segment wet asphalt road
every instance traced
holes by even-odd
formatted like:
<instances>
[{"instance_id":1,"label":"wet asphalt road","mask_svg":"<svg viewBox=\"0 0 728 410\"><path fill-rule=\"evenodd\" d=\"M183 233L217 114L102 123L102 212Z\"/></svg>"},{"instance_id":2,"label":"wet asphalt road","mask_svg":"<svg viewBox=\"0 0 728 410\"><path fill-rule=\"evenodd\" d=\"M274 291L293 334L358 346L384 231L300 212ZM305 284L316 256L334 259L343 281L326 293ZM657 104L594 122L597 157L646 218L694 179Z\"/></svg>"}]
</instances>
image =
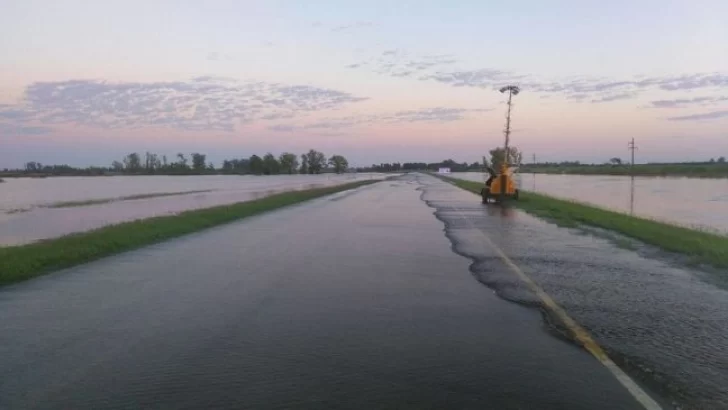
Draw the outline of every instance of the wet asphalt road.
<instances>
[{"instance_id":1,"label":"wet asphalt road","mask_svg":"<svg viewBox=\"0 0 728 410\"><path fill-rule=\"evenodd\" d=\"M523 244L517 239L555 228L533 221L488 214L472 196L432 177L406 176L397 181L384 182L113 257L0 290L0 409L254 408L259 409L305 408L604 409L640 409L638 404L604 367L581 349L548 333L538 310L504 300L477 279L494 287L509 298L528 298L488 254L470 270L471 260L453 252L477 254L482 248L447 210L460 207L475 220L514 228L499 239L505 249L541 246L543 239ZM538 263L548 266L558 244L550 242ZM584 250L564 251L569 260ZM596 262L585 260L580 269Z\"/></svg>"}]
</instances>

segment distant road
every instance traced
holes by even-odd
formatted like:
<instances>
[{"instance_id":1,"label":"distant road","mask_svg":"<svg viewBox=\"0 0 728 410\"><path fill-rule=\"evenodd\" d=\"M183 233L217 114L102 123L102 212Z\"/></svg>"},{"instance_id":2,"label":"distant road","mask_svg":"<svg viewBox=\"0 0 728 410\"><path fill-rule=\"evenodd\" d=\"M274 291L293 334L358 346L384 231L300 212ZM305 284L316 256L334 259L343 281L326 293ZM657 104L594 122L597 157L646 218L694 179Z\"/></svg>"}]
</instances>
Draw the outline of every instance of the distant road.
<instances>
[{"instance_id":1,"label":"distant road","mask_svg":"<svg viewBox=\"0 0 728 410\"><path fill-rule=\"evenodd\" d=\"M617 379L584 350L545 332L540 312L501 299L469 272L471 260L452 252L450 240L443 233L445 225L432 214L440 207L461 206L455 197L464 193L431 177L411 175L268 214L0 289L0 409L154 409L219 408L282 409L286 408L409 409L442 408L465 409L642 409ZM420 199L422 183L431 184L424 196L430 205ZM447 221L450 237L458 227Z\"/></svg>"}]
</instances>

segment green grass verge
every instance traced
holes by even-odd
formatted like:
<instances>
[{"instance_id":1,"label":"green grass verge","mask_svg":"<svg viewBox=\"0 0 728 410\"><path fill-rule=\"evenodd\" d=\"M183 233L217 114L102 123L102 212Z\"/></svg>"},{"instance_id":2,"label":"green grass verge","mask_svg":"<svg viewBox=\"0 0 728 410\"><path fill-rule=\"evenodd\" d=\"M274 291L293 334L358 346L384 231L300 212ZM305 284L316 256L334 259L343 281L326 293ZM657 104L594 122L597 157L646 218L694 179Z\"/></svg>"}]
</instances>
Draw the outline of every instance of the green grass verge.
<instances>
[{"instance_id":1,"label":"green grass verge","mask_svg":"<svg viewBox=\"0 0 728 410\"><path fill-rule=\"evenodd\" d=\"M24 280L47 273L87 262L118 253L134 249L230 222L247 217L338 192L377 182L377 180L365 180L332 187L317 188L308 190L286 192L251 201L197 210L187 211L176 215L156 217L113 225L90 231L19 246L0 247L0 286Z\"/></svg>"},{"instance_id":2,"label":"green grass verge","mask_svg":"<svg viewBox=\"0 0 728 410\"><path fill-rule=\"evenodd\" d=\"M724 162L716 162L712 163L638 164L632 166L628 164L616 165L554 165L550 166L523 164L520 168L520 173L570 174L585 175L625 175L648 176L677 176L697 178L724 178L728 177L728 163Z\"/></svg>"},{"instance_id":3,"label":"green grass verge","mask_svg":"<svg viewBox=\"0 0 728 410\"><path fill-rule=\"evenodd\" d=\"M197 190L174 192L167 192L143 194L139 194L119 197L95 199L75 201L58 202L41 206L47 208L58 208L75 207L102 204L119 201L139 200L160 197L176 196L197 193L203 193L213 191L208 189L209 190Z\"/></svg>"},{"instance_id":4,"label":"green grass verge","mask_svg":"<svg viewBox=\"0 0 728 410\"><path fill-rule=\"evenodd\" d=\"M720 268L728 268L728 237L719 234L691 229L653 220L632 216L587 205L531 192L522 192L518 201L510 202L516 207L536 216L555 222L561 226L574 227L585 225L609 230L668 251L687 255L696 263L704 263ZM450 178L446 179L459 187L479 195L482 183Z\"/></svg>"}]
</instances>

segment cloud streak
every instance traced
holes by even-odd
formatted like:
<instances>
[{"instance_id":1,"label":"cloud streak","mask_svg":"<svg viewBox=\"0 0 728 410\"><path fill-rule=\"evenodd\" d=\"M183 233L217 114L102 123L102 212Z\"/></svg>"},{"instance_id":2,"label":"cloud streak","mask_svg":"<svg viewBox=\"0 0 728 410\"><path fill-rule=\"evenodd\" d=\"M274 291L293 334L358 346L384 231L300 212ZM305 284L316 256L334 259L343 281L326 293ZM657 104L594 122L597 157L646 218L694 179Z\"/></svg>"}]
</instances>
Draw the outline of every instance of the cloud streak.
<instances>
[{"instance_id":1,"label":"cloud streak","mask_svg":"<svg viewBox=\"0 0 728 410\"><path fill-rule=\"evenodd\" d=\"M12 123L8 123L0 122L0 136L5 135L40 135L50 133L54 130L50 127L38 126L25 126Z\"/></svg>"},{"instance_id":2,"label":"cloud streak","mask_svg":"<svg viewBox=\"0 0 728 410\"><path fill-rule=\"evenodd\" d=\"M238 124L258 120L290 118L310 112L332 110L348 104L367 100L341 91L304 85L289 85L261 82L240 82L233 79L206 76L194 78L188 81L145 83L112 83L90 80L75 80L60 82L39 82L29 85L25 90L22 103L0 107L0 121L11 124L5 126L27 133L39 132L34 126L40 125L44 127L61 124L72 124L106 128L134 128L150 126L159 126L192 131L221 131L232 132Z\"/></svg>"},{"instance_id":3,"label":"cloud streak","mask_svg":"<svg viewBox=\"0 0 728 410\"><path fill-rule=\"evenodd\" d=\"M688 121L711 120L723 118L728 118L728 111L724 110L725 111L716 111L707 113L697 114L682 116L669 117L668 120L675 121Z\"/></svg>"},{"instance_id":4,"label":"cloud streak","mask_svg":"<svg viewBox=\"0 0 728 410\"><path fill-rule=\"evenodd\" d=\"M664 91L689 90L708 88L728 88L728 74L697 74L668 77L658 77L623 80L616 80L599 78L577 77L563 80L543 81L528 75L520 75L507 71L491 68L479 69L480 70L438 72L422 77L423 80L430 80L458 87L470 87L496 89L507 83L516 83L527 89L537 92L548 93L560 93L567 96L581 94L591 95L607 92L622 96L629 93L636 95L637 92L650 89L655 89ZM600 102L606 98L599 98Z\"/></svg>"},{"instance_id":5,"label":"cloud streak","mask_svg":"<svg viewBox=\"0 0 728 410\"><path fill-rule=\"evenodd\" d=\"M360 21L351 24L343 25L336 26L331 29L332 32L341 32L355 29L371 27L374 26L374 23L369 21Z\"/></svg>"},{"instance_id":6,"label":"cloud streak","mask_svg":"<svg viewBox=\"0 0 728 410\"><path fill-rule=\"evenodd\" d=\"M634 98L637 94L630 92L626 92L628 93L624 93L616 94L606 95L600 98L591 100L592 103L601 103L614 101L618 100Z\"/></svg>"},{"instance_id":7,"label":"cloud streak","mask_svg":"<svg viewBox=\"0 0 728 410\"><path fill-rule=\"evenodd\" d=\"M347 65L346 68L353 68L370 67L375 72L379 74L388 75L396 77L407 77L422 73L436 67L444 66L456 63L457 61L453 56L443 54L421 55L413 55L401 49L391 49L384 51L372 59Z\"/></svg>"},{"instance_id":8,"label":"cloud streak","mask_svg":"<svg viewBox=\"0 0 728 410\"><path fill-rule=\"evenodd\" d=\"M300 126L296 126L291 124L270 126L268 129L278 132L290 132L308 130L322 129L335 130L349 128L357 126L379 124L391 124L420 122L441 123L464 120L468 114L492 111L492 109L473 109L438 107L414 110L400 111L388 114L368 115L353 116L333 118L327 118L320 121Z\"/></svg>"},{"instance_id":9,"label":"cloud streak","mask_svg":"<svg viewBox=\"0 0 728 410\"><path fill-rule=\"evenodd\" d=\"M692 105L709 105L717 103L724 101L728 101L728 97L713 97L703 96L705 97L684 98L680 99L666 100L661 100L651 101L652 108L680 108Z\"/></svg>"},{"instance_id":10,"label":"cloud streak","mask_svg":"<svg viewBox=\"0 0 728 410\"><path fill-rule=\"evenodd\" d=\"M444 66L455 64L459 62L451 55L431 55L414 57L399 48L382 51L376 58L352 64L347 68L367 68L378 74L396 77L414 77L423 81L430 81L456 87L467 87L496 90L506 84L517 84L525 90L538 93L560 95L565 98L580 101L590 101L594 103L602 103L638 97L643 91L689 91L703 89L728 89L728 73L700 73L659 77L636 76L624 79L578 76L564 78L546 79L530 74L520 74L492 67L472 70L442 70Z\"/></svg>"}]
</instances>

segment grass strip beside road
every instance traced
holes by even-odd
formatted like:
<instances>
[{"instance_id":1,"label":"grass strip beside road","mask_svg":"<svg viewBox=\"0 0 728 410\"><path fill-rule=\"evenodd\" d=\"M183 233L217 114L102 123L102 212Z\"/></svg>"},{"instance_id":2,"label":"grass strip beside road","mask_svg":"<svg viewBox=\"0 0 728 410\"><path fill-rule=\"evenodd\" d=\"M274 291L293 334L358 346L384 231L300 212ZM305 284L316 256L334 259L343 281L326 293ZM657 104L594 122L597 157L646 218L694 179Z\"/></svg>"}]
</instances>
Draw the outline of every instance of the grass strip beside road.
<instances>
[{"instance_id":1,"label":"grass strip beside road","mask_svg":"<svg viewBox=\"0 0 728 410\"><path fill-rule=\"evenodd\" d=\"M715 162L711 163L691 163L659 164L636 164L633 166L629 164L622 164L616 165L612 164L594 165L560 165L544 166L525 164L521 166L519 172L524 173L562 174L585 175L617 175L630 176L628 175L663 177L667 176L678 177L705 178L724 178L728 177L728 162Z\"/></svg>"},{"instance_id":2,"label":"grass strip beside road","mask_svg":"<svg viewBox=\"0 0 728 410\"><path fill-rule=\"evenodd\" d=\"M694 263L703 263L720 268L728 268L728 237L719 234L686 228L644 218L636 217L579 203L530 192L521 192L519 200L510 202L515 206L531 214L554 222L561 226L576 227L583 225L596 227L609 230L668 251L688 255ZM461 188L480 195L481 183L448 177L446 179Z\"/></svg>"},{"instance_id":3,"label":"grass strip beside road","mask_svg":"<svg viewBox=\"0 0 728 410\"><path fill-rule=\"evenodd\" d=\"M119 197L95 199L75 201L58 202L41 206L47 208L61 208L85 206L103 204L120 201L125 201L147 199L161 197L175 196L199 193L204 193L214 191L210 189L205 190L195 190L175 192L167 192L143 194L139 194Z\"/></svg>"},{"instance_id":4,"label":"grass strip beside road","mask_svg":"<svg viewBox=\"0 0 728 410\"><path fill-rule=\"evenodd\" d=\"M196 210L186 211L176 215L155 217L112 225L94 230L18 246L0 247L0 286L29 279L47 273L102 258L114 254L134 249L230 222L312 199L378 182L377 180L366 180L336 186L286 192L250 201Z\"/></svg>"}]
</instances>

